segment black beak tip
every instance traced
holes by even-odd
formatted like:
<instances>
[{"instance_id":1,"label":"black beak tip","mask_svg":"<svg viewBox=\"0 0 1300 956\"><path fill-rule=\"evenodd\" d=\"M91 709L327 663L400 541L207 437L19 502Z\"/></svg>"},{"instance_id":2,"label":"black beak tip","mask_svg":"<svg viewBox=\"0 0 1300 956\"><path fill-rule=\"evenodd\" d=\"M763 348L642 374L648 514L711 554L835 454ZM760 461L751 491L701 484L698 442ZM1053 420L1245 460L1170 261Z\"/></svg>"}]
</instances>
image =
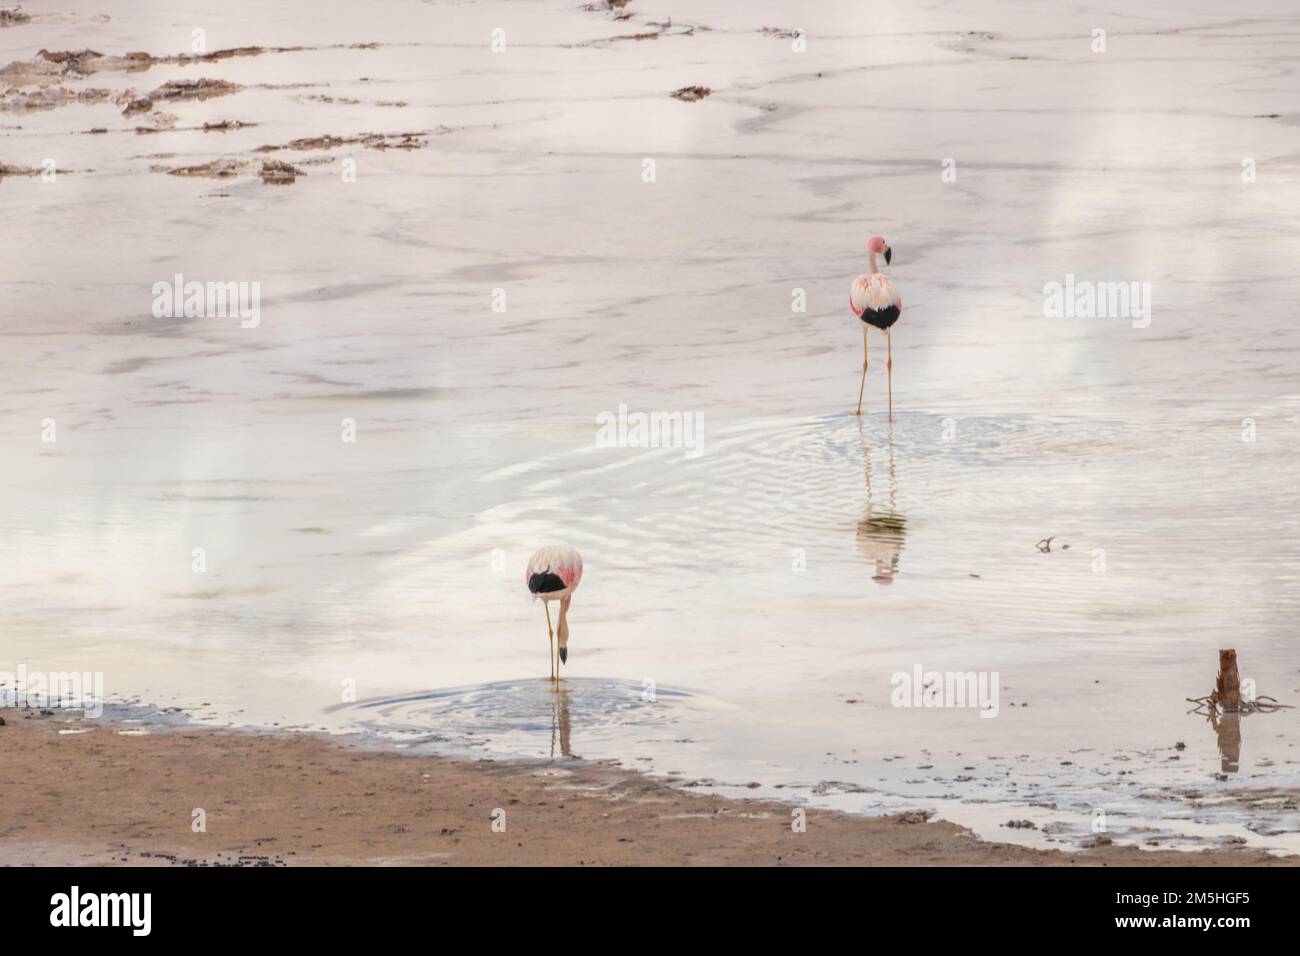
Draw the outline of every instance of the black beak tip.
<instances>
[{"instance_id":1,"label":"black beak tip","mask_svg":"<svg viewBox=\"0 0 1300 956\"><path fill-rule=\"evenodd\" d=\"M567 648L562 646L559 650L559 656L561 663L567 663Z\"/></svg>"},{"instance_id":2,"label":"black beak tip","mask_svg":"<svg viewBox=\"0 0 1300 956\"><path fill-rule=\"evenodd\" d=\"M892 257L892 251L890 247L886 247L884 251L884 259L887 265L891 263Z\"/></svg>"}]
</instances>

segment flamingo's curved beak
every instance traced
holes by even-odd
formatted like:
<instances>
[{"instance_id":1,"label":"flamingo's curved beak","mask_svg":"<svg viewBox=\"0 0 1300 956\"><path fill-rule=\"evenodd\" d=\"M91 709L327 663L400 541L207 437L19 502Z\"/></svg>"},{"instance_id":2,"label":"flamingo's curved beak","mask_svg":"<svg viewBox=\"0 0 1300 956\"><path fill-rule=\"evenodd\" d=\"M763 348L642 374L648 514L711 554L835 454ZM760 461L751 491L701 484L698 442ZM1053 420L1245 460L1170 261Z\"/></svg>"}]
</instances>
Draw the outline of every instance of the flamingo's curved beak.
<instances>
[{"instance_id":1,"label":"flamingo's curved beak","mask_svg":"<svg viewBox=\"0 0 1300 956\"><path fill-rule=\"evenodd\" d=\"M561 646L559 649L559 656L561 663L567 663L567 647Z\"/></svg>"},{"instance_id":2,"label":"flamingo's curved beak","mask_svg":"<svg viewBox=\"0 0 1300 956\"><path fill-rule=\"evenodd\" d=\"M883 253L885 261L887 265L891 263L892 249L887 245L886 245Z\"/></svg>"}]
</instances>

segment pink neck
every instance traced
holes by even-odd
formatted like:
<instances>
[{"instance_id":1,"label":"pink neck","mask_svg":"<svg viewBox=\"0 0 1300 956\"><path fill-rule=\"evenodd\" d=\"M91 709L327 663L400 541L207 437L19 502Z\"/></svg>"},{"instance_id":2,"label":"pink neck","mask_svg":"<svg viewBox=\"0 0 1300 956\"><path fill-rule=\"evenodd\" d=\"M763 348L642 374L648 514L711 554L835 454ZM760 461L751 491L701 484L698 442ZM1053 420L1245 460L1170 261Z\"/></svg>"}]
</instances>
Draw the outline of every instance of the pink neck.
<instances>
[{"instance_id":1,"label":"pink neck","mask_svg":"<svg viewBox=\"0 0 1300 956\"><path fill-rule=\"evenodd\" d=\"M878 273L878 270L876 256L876 252L870 250L869 255L870 273L874 274Z\"/></svg>"}]
</instances>

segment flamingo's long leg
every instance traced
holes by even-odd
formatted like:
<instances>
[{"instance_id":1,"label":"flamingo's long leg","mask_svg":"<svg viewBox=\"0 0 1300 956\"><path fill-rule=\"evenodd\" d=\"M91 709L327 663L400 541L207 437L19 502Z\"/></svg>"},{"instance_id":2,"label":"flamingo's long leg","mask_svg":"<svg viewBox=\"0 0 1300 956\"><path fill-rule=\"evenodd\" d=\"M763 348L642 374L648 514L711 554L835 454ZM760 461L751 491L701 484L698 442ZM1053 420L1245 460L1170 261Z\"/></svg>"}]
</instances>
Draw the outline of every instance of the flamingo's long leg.
<instances>
[{"instance_id":1,"label":"flamingo's long leg","mask_svg":"<svg viewBox=\"0 0 1300 956\"><path fill-rule=\"evenodd\" d=\"M888 398L889 416L888 420L892 425L892 337L890 331L886 329L886 334L888 346L887 371L889 400Z\"/></svg>"},{"instance_id":2,"label":"flamingo's long leg","mask_svg":"<svg viewBox=\"0 0 1300 956\"><path fill-rule=\"evenodd\" d=\"M855 415L861 416L861 407L868 366L868 335L866 325L863 326L864 348L864 358L858 405Z\"/></svg>"},{"instance_id":3,"label":"flamingo's long leg","mask_svg":"<svg viewBox=\"0 0 1300 956\"><path fill-rule=\"evenodd\" d=\"M550 669L550 679L555 680L555 673L553 639L553 632L549 610L549 602L543 600L546 613L548 628L548 665Z\"/></svg>"}]
</instances>

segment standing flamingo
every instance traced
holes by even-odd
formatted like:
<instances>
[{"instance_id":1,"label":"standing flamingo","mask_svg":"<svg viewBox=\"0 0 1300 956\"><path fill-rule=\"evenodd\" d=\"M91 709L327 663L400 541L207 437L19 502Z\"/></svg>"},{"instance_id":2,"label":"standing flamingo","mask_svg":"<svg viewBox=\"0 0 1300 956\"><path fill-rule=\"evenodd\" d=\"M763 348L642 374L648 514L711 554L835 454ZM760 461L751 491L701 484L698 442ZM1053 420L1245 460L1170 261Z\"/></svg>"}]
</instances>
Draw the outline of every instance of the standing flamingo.
<instances>
[{"instance_id":1,"label":"standing flamingo","mask_svg":"<svg viewBox=\"0 0 1300 956\"><path fill-rule=\"evenodd\" d=\"M576 549L565 546L548 546L540 549L533 555L526 569L525 578L530 593L544 602L548 626L548 639L551 643L551 649L548 653L552 680L559 681L559 664L567 661L568 626L567 615L573 593L580 583L583 571L582 557ZM549 610L549 601L560 601L558 625L558 663L555 658L555 645Z\"/></svg>"},{"instance_id":2,"label":"standing flamingo","mask_svg":"<svg viewBox=\"0 0 1300 956\"><path fill-rule=\"evenodd\" d=\"M889 398L889 420L892 424L892 340L889 329L899 318L902 308L901 298L892 280L878 271L876 256L882 253L887 266L891 261L891 249L881 236L872 236L867 244L870 266L869 273L861 275L851 285L849 301L851 309L863 324L864 358L858 405L855 415L860 415L868 363L868 326L874 326L885 333L889 349L887 363Z\"/></svg>"}]
</instances>

